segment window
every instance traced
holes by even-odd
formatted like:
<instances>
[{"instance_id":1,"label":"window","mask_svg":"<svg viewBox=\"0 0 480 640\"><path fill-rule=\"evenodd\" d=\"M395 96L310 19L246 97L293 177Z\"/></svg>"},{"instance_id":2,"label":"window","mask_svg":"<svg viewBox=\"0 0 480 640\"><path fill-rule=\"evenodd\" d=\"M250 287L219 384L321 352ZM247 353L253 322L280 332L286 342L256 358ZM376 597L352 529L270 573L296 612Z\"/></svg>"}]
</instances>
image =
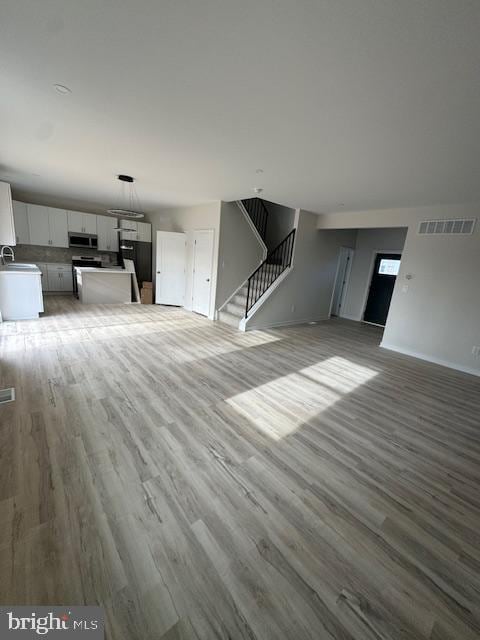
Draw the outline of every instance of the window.
<instances>
[{"instance_id":1,"label":"window","mask_svg":"<svg viewBox=\"0 0 480 640\"><path fill-rule=\"evenodd\" d=\"M395 276L398 275L400 267L400 259L381 259L378 271L378 274Z\"/></svg>"}]
</instances>

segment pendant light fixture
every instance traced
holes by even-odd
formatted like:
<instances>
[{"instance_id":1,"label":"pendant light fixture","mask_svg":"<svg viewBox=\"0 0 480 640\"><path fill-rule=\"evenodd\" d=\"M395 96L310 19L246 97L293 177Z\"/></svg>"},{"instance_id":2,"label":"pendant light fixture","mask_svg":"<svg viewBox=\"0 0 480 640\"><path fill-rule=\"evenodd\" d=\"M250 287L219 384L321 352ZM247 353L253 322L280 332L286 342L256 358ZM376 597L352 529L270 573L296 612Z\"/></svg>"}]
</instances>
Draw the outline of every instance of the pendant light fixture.
<instances>
[{"instance_id":1,"label":"pendant light fixture","mask_svg":"<svg viewBox=\"0 0 480 640\"><path fill-rule=\"evenodd\" d=\"M139 219L144 218L144 214L141 210L140 203L134 184L134 177L120 173L117 177L121 184L121 201L124 206L121 208L114 208L106 210L108 213L117 216L133 219Z\"/></svg>"}]
</instances>

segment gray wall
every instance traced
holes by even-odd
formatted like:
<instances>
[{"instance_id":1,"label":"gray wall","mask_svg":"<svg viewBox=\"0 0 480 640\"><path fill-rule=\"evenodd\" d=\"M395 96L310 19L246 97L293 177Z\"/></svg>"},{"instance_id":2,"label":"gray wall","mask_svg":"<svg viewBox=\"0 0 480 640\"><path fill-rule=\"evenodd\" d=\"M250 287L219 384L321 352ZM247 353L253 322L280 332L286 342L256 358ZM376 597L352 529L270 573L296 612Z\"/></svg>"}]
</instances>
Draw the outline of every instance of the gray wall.
<instances>
[{"instance_id":1,"label":"gray wall","mask_svg":"<svg viewBox=\"0 0 480 640\"><path fill-rule=\"evenodd\" d=\"M320 231L316 230L318 215L305 211L299 211L296 216L298 217L293 269L247 323L247 329L264 328L280 325L306 322L328 318L337 266L340 246L354 247L356 231Z\"/></svg>"},{"instance_id":2,"label":"gray wall","mask_svg":"<svg viewBox=\"0 0 480 640\"><path fill-rule=\"evenodd\" d=\"M294 228L295 214L295 210L291 208L271 202L265 200L265 205L269 212L266 237L266 244L269 251L276 247L288 234Z\"/></svg>"},{"instance_id":3,"label":"gray wall","mask_svg":"<svg viewBox=\"0 0 480 640\"><path fill-rule=\"evenodd\" d=\"M358 231L354 257L344 305L341 316L355 320L361 320L370 282L373 257L376 251L402 251L405 243L407 229L391 228L383 228L381 229L362 229Z\"/></svg>"},{"instance_id":4,"label":"gray wall","mask_svg":"<svg viewBox=\"0 0 480 640\"><path fill-rule=\"evenodd\" d=\"M261 263L263 259L263 249L242 212L235 202L221 202L219 254L218 265L216 308L220 308L226 301L245 281Z\"/></svg>"},{"instance_id":5,"label":"gray wall","mask_svg":"<svg viewBox=\"0 0 480 640\"><path fill-rule=\"evenodd\" d=\"M403 253L400 272L397 278L389 314L383 338L382 346L480 375L480 360L472 355L472 347L480 344L480 228L479 219L480 203L467 205L448 205L401 209L356 212L318 216L318 228L398 227L409 225ZM419 221L424 220L457 218L474 217L477 221L474 233L468 236L419 236L417 232Z\"/></svg>"},{"instance_id":6,"label":"gray wall","mask_svg":"<svg viewBox=\"0 0 480 640\"><path fill-rule=\"evenodd\" d=\"M480 375L480 360L473 357L472 347L480 344L480 234L478 226L474 235L461 237L449 236L419 236L414 228L409 229L400 272L394 292L382 346L428 357L449 365L458 366ZM406 280L407 273L413 276L411 280Z\"/></svg>"}]
</instances>

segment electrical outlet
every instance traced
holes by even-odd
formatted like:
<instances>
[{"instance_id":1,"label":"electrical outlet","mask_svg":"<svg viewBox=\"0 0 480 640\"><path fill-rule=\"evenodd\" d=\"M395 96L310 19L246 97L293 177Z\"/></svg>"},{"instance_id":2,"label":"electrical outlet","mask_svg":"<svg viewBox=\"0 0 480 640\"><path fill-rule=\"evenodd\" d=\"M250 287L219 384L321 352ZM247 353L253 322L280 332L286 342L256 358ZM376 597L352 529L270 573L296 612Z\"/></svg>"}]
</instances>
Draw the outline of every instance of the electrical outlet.
<instances>
[{"instance_id":1,"label":"electrical outlet","mask_svg":"<svg viewBox=\"0 0 480 640\"><path fill-rule=\"evenodd\" d=\"M472 349L472 353L475 358L480 358L480 346L474 346Z\"/></svg>"}]
</instances>

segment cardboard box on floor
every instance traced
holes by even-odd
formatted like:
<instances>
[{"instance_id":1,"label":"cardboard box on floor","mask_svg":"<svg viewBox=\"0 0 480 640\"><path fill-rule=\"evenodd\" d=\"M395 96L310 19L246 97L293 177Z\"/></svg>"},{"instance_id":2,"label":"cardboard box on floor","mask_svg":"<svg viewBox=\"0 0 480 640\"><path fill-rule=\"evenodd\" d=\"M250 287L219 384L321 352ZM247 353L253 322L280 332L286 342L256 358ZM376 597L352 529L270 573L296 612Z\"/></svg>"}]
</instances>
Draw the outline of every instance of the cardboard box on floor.
<instances>
[{"instance_id":1,"label":"cardboard box on floor","mask_svg":"<svg viewBox=\"0 0 480 640\"><path fill-rule=\"evenodd\" d=\"M151 282L144 281L142 284L142 288L140 294L140 299L142 304L153 304L153 287Z\"/></svg>"},{"instance_id":2,"label":"cardboard box on floor","mask_svg":"<svg viewBox=\"0 0 480 640\"><path fill-rule=\"evenodd\" d=\"M144 289L142 288L141 292L141 296L140 296L142 305L143 304L153 304L153 290L151 289Z\"/></svg>"}]
</instances>

